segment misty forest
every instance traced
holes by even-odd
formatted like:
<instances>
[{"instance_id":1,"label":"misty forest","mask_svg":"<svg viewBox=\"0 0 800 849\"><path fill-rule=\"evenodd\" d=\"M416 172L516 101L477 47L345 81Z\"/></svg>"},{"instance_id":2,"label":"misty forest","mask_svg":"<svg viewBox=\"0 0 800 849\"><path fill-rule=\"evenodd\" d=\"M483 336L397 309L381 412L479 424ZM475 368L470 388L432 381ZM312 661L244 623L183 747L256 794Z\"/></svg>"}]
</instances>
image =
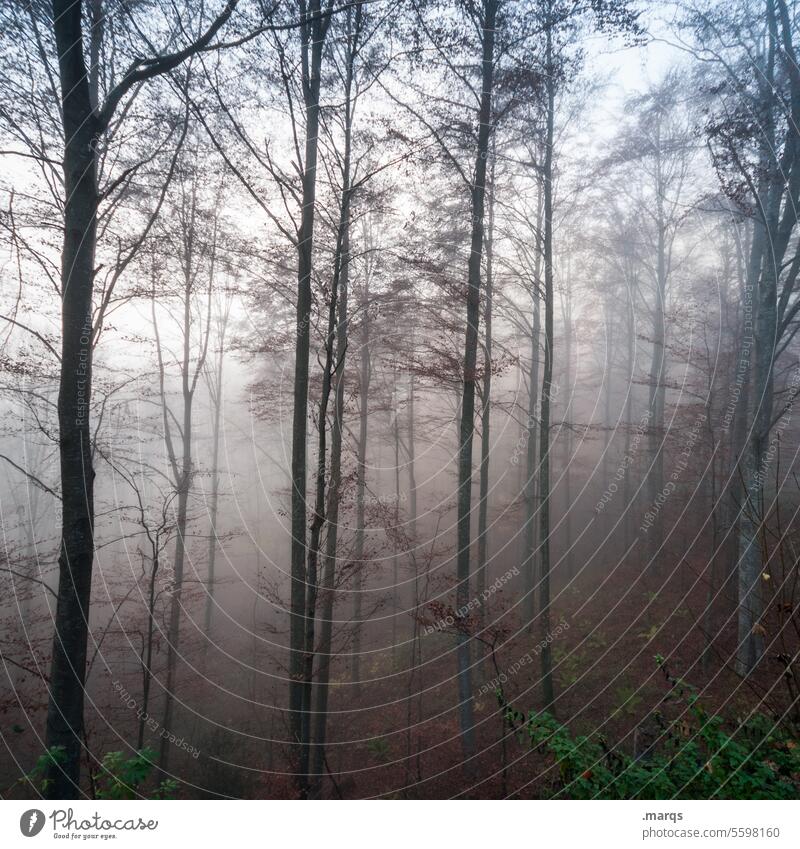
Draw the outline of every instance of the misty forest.
<instances>
[{"instance_id":1,"label":"misty forest","mask_svg":"<svg viewBox=\"0 0 800 849\"><path fill-rule=\"evenodd\" d=\"M800 796L800 248L800 2L793 0L174 0L1 0L0 18L0 794L5 798L397 798L796 798Z\"/></svg>"}]
</instances>

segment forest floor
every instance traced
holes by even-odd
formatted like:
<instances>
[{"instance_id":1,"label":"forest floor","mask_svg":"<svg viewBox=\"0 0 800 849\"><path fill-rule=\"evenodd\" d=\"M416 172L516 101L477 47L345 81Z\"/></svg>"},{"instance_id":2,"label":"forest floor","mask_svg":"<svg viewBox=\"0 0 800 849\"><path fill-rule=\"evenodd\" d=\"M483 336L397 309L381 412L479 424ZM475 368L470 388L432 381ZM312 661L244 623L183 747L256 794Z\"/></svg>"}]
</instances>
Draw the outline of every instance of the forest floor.
<instances>
[{"instance_id":1,"label":"forest floor","mask_svg":"<svg viewBox=\"0 0 800 849\"><path fill-rule=\"evenodd\" d=\"M613 579L586 593L578 581L554 597L550 622L554 636L552 651L556 700L549 710L575 734L604 739L604 746L633 754L637 746L650 745L660 734L654 718L657 712L680 729L687 716L687 703L676 697L673 680L692 688L708 713L718 713L731 723L739 723L757 710L778 718L792 702L783 682L774 644L757 672L745 682L734 673L730 660L737 644L734 600L720 593L716 599L713 622L703 621L707 590L684 563L683 577L665 580L656 575L643 575L634 565L617 568ZM493 684L497 675L487 659L485 674L478 666L474 676L477 753L470 764L463 758L455 700L453 637L435 634L437 659L426 662L425 679L447 682L425 692L423 722L413 725L412 731L386 734L385 728L405 728L409 711L408 700L394 701L390 689L374 685L353 704L388 704L382 711L370 711L356 724L351 718L339 724L336 739L364 741L329 748L329 764L337 783L330 795L351 798L373 797L446 798L456 796L487 798L538 798L552 795L558 779L553 758L535 750L504 722ZM516 634L505 616L506 641L499 640L496 659L506 701L525 714L543 709L537 635ZM704 632L715 633L713 644L708 648ZM410 716L418 717L416 700L412 699Z\"/></svg>"}]
</instances>

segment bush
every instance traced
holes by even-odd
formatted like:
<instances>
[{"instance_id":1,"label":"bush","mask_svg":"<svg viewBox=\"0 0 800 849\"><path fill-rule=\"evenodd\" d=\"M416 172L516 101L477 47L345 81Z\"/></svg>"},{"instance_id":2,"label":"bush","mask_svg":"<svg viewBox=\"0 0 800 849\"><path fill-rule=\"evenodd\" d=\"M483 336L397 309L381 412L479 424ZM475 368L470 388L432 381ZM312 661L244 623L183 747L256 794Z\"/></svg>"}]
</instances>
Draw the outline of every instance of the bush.
<instances>
[{"instance_id":1,"label":"bush","mask_svg":"<svg viewBox=\"0 0 800 849\"><path fill-rule=\"evenodd\" d=\"M148 796L142 789L152 770L155 756L155 752L145 747L130 758L126 758L120 751L110 752L105 755L101 763L101 771L96 778L95 797L99 799L134 799ZM178 784L173 780L163 780L153 792L149 794L149 798L164 799L174 794Z\"/></svg>"},{"instance_id":2,"label":"bush","mask_svg":"<svg viewBox=\"0 0 800 849\"><path fill-rule=\"evenodd\" d=\"M685 716L679 721L669 722L658 712L654 717L661 731L659 742L637 757L630 756L618 746L611 748L603 737L574 736L549 713L531 711L527 717L504 704L502 692L497 692L507 720L531 746L553 757L558 775L550 784L550 797L577 799L794 799L800 797L800 748L791 729L778 725L765 714L757 714L728 730L722 717L708 714L699 703L696 693L690 693L686 699ZM684 683L671 679L665 671L668 681L683 694Z\"/></svg>"},{"instance_id":3,"label":"bush","mask_svg":"<svg viewBox=\"0 0 800 849\"><path fill-rule=\"evenodd\" d=\"M145 748L128 759L120 751L109 752L103 757L98 774L94 778L94 797L98 799L112 799L116 800L142 798L164 799L174 794L178 784L172 780L164 780L150 793L145 792L143 786L151 774L155 757L155 751ZM29 784L44 794L51 780L47 777L51 766L62 764L66 756L64 747L53 747L40 757L34 767L20 782Z\"/></svg>"}]
</instances>

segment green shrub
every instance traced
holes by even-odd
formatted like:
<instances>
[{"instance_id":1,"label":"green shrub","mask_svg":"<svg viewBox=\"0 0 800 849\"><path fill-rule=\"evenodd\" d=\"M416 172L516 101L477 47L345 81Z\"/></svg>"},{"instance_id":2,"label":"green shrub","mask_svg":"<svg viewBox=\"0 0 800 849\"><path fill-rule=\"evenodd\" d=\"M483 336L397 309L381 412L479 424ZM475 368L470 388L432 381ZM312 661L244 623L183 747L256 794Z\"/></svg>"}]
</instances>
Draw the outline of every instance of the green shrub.
<instances>
[{"instance_id":1,"label":"green shrub","mask_svg":"<svg viewBox=\"0 0 800 849\"><path fill-rule=\"evenodd\" d=\"M99 799L129 799L140 798L145 795L141 788L151 774L156 753L148 748L144 748L128 759L120 751L108 752L101 761L101 770L96 779L95 797ZM150 795L151 798L162 799L173 795L178 786L174 780L163 780Z\"/></svg>"},{"instance_id":2,"label":"green shrub","mask_svg":"<svg viewBox=\"0 0 800 849\"><path fill-rule=\"evenodd\" d=\"M145 747L132 757L126 758L121 751L108 752L103 758L99 772L95 777L95 799L132 799L146 797L157 799L163 799L172 796L177 788L177 782L170 780L163 781L149 794L143 791L143 786L151 774L155 757L155 752ZM51 765L63 764L66 758L64 747L58 746L50 749L39 757L33 769L19 781L31 785L42 793L46 792L51 781L48 776Z\"/></svg>"},{"instance_id":3,"label":"green shrub","mask_svg":"<svg viewBox=\"0 0 800 849\"><path fill-rule=\"evenodd\" d=\"M696 799L719 798L750 799L800 799L800 748L791 729L776 724L765 714L757 714L729 729L723 717L706 713L693 692L685 698L685 714L680 721L669 722L658 712L654 717L660 729L660 741L637 758L617 747L610 747L603 736L575 736L549 713L532 711L527 716L503 703L503 692L497 692L507 720L531 746L553 758L555 776L550 783L549 796L574 799ZM665 673L673 688L683 696L686 683L671 678Z\"/></svg>"},{"instance_id":4,"label":"green shrub","mask_svg":"<svg viewBox=\"0 0 800 849\"><path fill-rule=\"evenodd\" d=\"M37 759L36 763L29 773L18 780L22 784L29 784L43 794L46 794L53 779L48 778L51 766L63 764L66 760L66 751L64 746L54 746L49 749Z\"/></svg>"}]
</instances>

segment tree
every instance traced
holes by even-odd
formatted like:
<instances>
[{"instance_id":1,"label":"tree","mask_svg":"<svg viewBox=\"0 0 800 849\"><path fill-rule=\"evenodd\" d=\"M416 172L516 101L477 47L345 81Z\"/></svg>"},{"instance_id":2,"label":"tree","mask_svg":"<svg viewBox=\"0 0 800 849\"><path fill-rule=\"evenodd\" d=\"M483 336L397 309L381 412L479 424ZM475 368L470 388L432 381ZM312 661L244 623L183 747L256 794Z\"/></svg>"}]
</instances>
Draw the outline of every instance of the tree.
<instances>
[{"instance_id":1,"label":"tree","mask_svg":"<svg viewBox=\"0 0 800 849\"><path fill-rule=\"evenodd\" d=\"M226 343L233 302L232 293L228 291L216 299L214 319L215 345L212 367L205 367L204 376L213 411L211 487L209 510L209 530L206 598L204 620L204 631L208 641L212 640L212 630L215 602L215 572L216 554L219 541L218 519L220 478L219 455L224 394L224 374Z\"/></svg>"},{"instance_id":2,"label":"tree","mask_svg":"<svg viewBox=\"0 0 800 849\"><path fill-rule=\"evenodd\" d=\"M92 437L89 408L92 386L92 342L97 326L92 320L98 209L97 159L106 131L121 102L141 83L172 71L193 55L207 49L233 13L239 0L227 0L224 9L199 36L178 50L135 62L109 91L103 103L93 103L83 35L83 4L74 0L53 0L53 27L58 60L64 135L64 237L61 266L62 328L58 406L62 504L62 540L59 558L59 581L46 738L47 748L64 747L66 759L51 768L50 798L74 798L79 792L80 764L87 635L93 558L94 476L91 454Z\"/></svg>"},{"instance_id":3,"label":"tree","mask_svg":"<svg viewBox=\"0 0 800 849\"><path fill-rule=\"evenodd\" d=\"M738 517L738 645L736 665L741 676L751 672L764 653L762 542L770 512L764 486L774 450L770 451L773 430L787 408L775 413L775 367L798 331L797 275L800 270L800 257L795 246L800 195L800 78L796 61L795 32L786 0L747 1L732 8L714 5L691 7L685 22L695 38L694 49L700 59L709 58L715 74L707 84L721 104L710 112L706 127L709 150L724 193L753 223L746 269L743 311L743 339L739 382L746 388L738 397L737 420L747 435L731 472L741 478L741 486L731 487L734 498L741 492L741 502L734 508ZM788 387L788 409L793 405L793 389Z\"/></svg>"},{"instance_id":4,"label":"tree","mask_svg":"<svg viewBox=\"0 0 800 849\"><path fill-rule=\"evenodd\" d=\"M676 256L679 236L693 205L687 195L692 165L692 128L682 96L682 83L677 72L671 72L659 83L629 104L629 113L636 116L631 126L623 130L614 155L636 169L627 178L628 189L640 217L638 235L643 244L638 259L651 282L652 350L649 372L648 428L649 466L647 474L648 510L656 510L664 491L664 455L667 436L665 429L665 406L668 377L666 318L669 282L680 257ZM664 537L663 514L659 509L652 526L648 531L650 565L656 566L662 554Z\"/></svg>"},{"instance_id":5,"label":"tree","mask_svg":"<svg viewBox=\"0 0 800 849\"><path fill-rule=\"evenodd\" d=\"M458 463L459 478L458 483L457 602L459 610L470 603L470 521L472 486L472 451L474 428L474 410L481 280L481 267L485 235L484 221L488 158L490 147L494 66L495 28L498 10L498 0L485 0L474 22L480 27L482 51L479 122L470 204L472 224L467 279L467 308ZM467 634L462 632L459 636L458 663L461 731L465 757L472 757L475 749L473 723L470 648Z\"/></svg>"},{"instance_id":6,"label":"tree","mask_svg":"<svg viewBox=\"0 0 800 849\"><path fill-rule=\"evenodd\" d=\"M302 78L301 82L305 120L304 155L301 168L302 180L300 225L297 234L297 276L298 284L296 318L295 368L294 378L291 477L292 481L291 510L292 545L291 550L290 651L290 690L289 694L290 736L299 747L302 742L304 675L306 637L306 597L308 589L306 521L306 470L308 384L312 294L311 290L319 130L320 126L320 91L323 50L331 19L332 0L326 0L324 17L320 0L313 0L306 6L305 0L300 0L300 43Z\"/></svg>"},{"instance_id":7,"label":"tree","mask_svg":"<svg viewBox=\"0 0 800 849\"><path fill-rule=\"evenodd\" d=\"M177 496L175 545L168 631L167 664L162 727L171 733L173 726L174 697L180 641L180 624L191 489L196 472L193 436L196 392L200 379L205 373L211 335L215 280L218 270L218 239L219 222L215 211L219 195L203 199L200 168L189 168L181 176L174 213L175 230L164 228L162 242L178 260L176 269L166 260L162 274L168 279L177 278L181 283L173 288L169 286L157 297L155 269L151 299L151 311L158 363L158 380L166 458ZM180 376L180 402L177 413L172 410L168 397L168 371L173 359ZM174 326L180 353L172 355L170 341L163 340L157 300ZM161 737L158 769L167 775L170 745L167 737ZM195 160L201 151L195 146L189 149ZM175 300L174 314L170 309L169 302Z\"/></svg>"}]
</instances>

